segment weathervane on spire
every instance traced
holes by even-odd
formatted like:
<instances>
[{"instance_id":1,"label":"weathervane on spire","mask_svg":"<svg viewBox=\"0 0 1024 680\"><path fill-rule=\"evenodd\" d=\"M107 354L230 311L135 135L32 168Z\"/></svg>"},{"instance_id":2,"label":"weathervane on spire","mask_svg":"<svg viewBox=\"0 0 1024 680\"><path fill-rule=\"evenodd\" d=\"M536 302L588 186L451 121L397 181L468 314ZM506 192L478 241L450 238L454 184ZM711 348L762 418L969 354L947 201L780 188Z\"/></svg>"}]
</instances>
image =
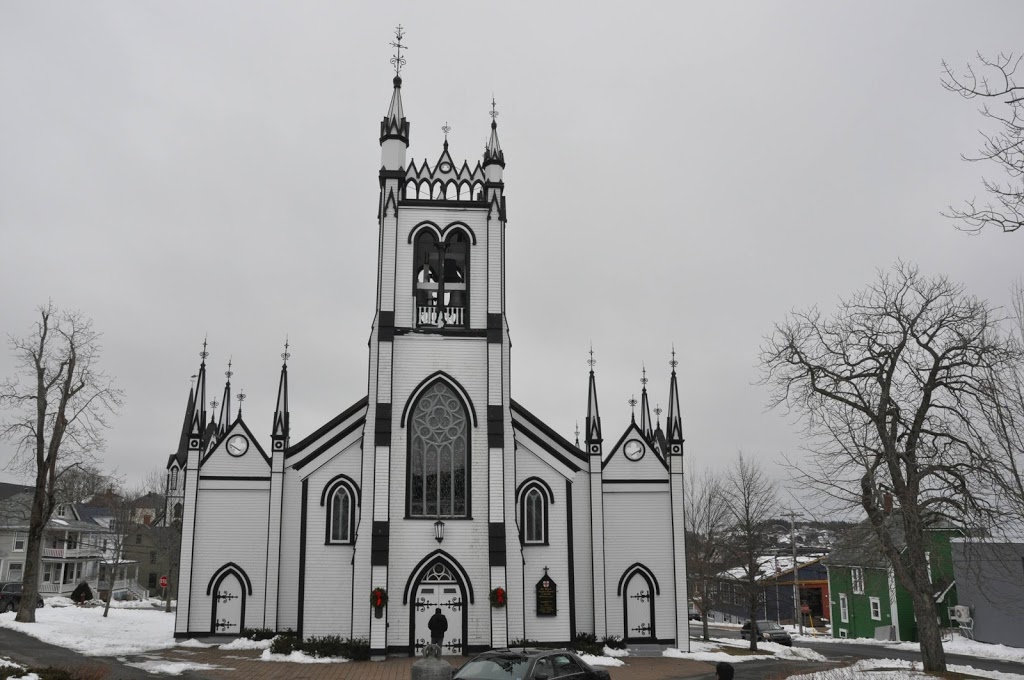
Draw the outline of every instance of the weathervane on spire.
<instances>
[{"instance_id":1,"label":"weathervane on spire","mask_svg":"<svg viewBox=\"0 0 1024 680\"><path fill-rule=\"evenodd\" d=\"M641 382L644 387L646 387L648 380L646 377L646 372L645 365L642 364L642 375Z\"/></svg>"},{"instance_id":2,"label":"weathervane on spire","mask_svg":"<svg viewBox=\"0 0 1024 680\"><path fill-rule=\"evenodd\" d=\"M406 60L401 54L401 49L407 49L409 48L401 43L404 36L404 28L399 24L395 30L396 41L391 42L391 46L395 48L396 52L394 56L390 59L390 63L394 66L395 70L396 76L400 76L400 69L406 64Z\"/></svg>"},{"instance_id":3,"label":"weathervane on spire","mask_svg":"<svg viewBox=\"0 0 1024 680\"><path fill-rule=\"evenodd\" d=\"M202 359L202 363L206 364L205 363L205 359L209 356L209 352L207 350L207 338L204 336L203 349L199 354Z\"/></svg>"},{"instance_id":4,"label":"weathervane on spire","mask_svg":"<svg viewBox=\"0 0 1024 680\"><path fill-rule=\"evenodd\" d=\"M233 371L231 370L232 364L232 359L233 358L229 357L228 369L226 370L224 374L229 382L231 381L230 380L233 375Z\"/></svg>"},{"instance_id":5,"label":"weathervane on spire","mask_svg":"<svg viewBox=\"0 0 1024 680\"><path fill-rule=\"evenodd\" d=\"M219 404L219 403L216 399L210 401L211 410L215 412L217 408Z\"/></svg>"},{"instance_id":6,"label":"weathervane on spire","mask_svg":"<svg viewBox=\"0 0 1024 680\"><path fill-rule=\"evenodd\" d=\"M288 352L289 346L289 342L287 334L286 339L284 346L284 351L281 356L285 364L290 357L290 353Z\"/></svg>"},{"instance_id":7,"label":"weathervane on spire","mask_svg":"<svg viewBox=\"0 0 1024 680\"><path fill-rule=\"evenodd\" d=\"M496 109L496 101L492 92L492 106L491 110L489 114L492 119L492 127L496 127L496 119L500 113Z\"/></svg>"},{"instance_id":8,"label":"weathervane on spire","mask_svg":"<svg viewBox=\"0 0 1024 680\"><path fill-rule=\"evenodd\" d=\"M578 421L576 422L575 433L575 444L578 449L579 447L579 439L580 431Z\"/></svg>"},{"instance_id":9,"label":"weathervane on spire","mask_svg":"<svg viewBox=\"0 0 1024 680\"><path fill-rule=\"evenodd\" d=\"M444 143L446 149L448 145L448 134L451 130L451 128L446 120L444 125L441 129L444 134Z\"/></svg>"},{"instance_id":10,"label":"weathervane on spire","mask_svg":"<svg viewBox=\"0 0 1024 680\"><path fill-rule=\"evenodd\" d=\"M678 362L676 359L676 351L673 344L671 355L672 355L672 360L669 362L674 372L676 367L678 366Z\"/></svg>"},{"instance_id":11,"label":"weathervane on spire","mask_svg":"<svg viewBox=\"0 0 1024 680\"><path fill-rule=\"evenodd\" d=\"M635 407L637 403L637 401L635 397L635 395L632 395L628 402L631 407L632 415L635 420Z\"/></svg>"},{"instance_id":12,"label":"weathervane on spire","mask_svg":"<svg viewBox=\"0 0 1024 680\"><path fill-rule=\"evenodd\" d=\"M596 359L594 359L594 352L591 344L589 352L590 357L587 362L593 372L593 368L596 363Z\"/></svg>"},{"instance_id":13,"label":"weathervane on spire","mask_svg":"<svg viewBox=\"0 0 1024 680\"><path fill-rule=\"evenodd\" d=\"M236 396L239 402L238 407L238 416L240 419L242 412L242 407L243 403L246 398L244 391L240 391Z\"/></svg>"},{"instance_id":14,"label":"weathervane on spire","mask_svg":"<svg viewBox=\"0 0 1024 680\"><path fill-rule=\"evenodd\" d=\"M660 426L660 416L663 411L660 407L660 405L656 405L654 412L656 416L658 423L659 428Z\"/></svg>"}]
</instances>

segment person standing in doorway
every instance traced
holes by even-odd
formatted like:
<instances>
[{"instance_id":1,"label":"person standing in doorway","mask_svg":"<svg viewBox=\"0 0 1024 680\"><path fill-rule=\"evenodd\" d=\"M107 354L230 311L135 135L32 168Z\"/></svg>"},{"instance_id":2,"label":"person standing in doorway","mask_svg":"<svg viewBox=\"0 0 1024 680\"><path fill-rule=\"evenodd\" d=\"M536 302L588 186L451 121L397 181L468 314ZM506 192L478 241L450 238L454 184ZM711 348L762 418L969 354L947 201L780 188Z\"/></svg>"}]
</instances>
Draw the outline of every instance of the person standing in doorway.
<instances>
[{"instance_id":1,"label":"person standing in doorway","mask_svg":"<svg viewBox=\"0 0 1024 680\"><path fill-rule=\"evenodd\" d=\"M442 613L440 608L436 608L435 613L429 620L428 627L431 633L431 643L440 646L442 645L445 632L447 631L448 625L447 618Z\"/></svg>"}]
</instances>

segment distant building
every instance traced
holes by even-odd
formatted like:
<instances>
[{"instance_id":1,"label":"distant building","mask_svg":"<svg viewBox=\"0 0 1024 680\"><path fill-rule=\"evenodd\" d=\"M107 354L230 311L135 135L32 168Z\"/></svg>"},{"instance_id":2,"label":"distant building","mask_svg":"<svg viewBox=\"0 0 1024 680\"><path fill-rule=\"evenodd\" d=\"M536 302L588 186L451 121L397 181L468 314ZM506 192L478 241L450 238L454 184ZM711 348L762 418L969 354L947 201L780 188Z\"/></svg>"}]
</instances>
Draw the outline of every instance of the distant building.
<instances>
[{"instance_id":1,"label":"distant building","mask_svg":"<svg viewBox=\"0 0 1024 680\"><path fill-rule=\"evenodd\" d=\"M971 631L975 640L1024 648L1024 622L1021 617L1024 610L1024 540L987 538L981 539L954 538L951 545L954 572L956 577L959 604L967 609L959 625Z\"/></svg>"},{"instance_id":2,"label":"distant building","mask_svg":"<svg viewBox=\"0 0 1024 680\"><path fill-rule=\"evenodd\" d=\"M758 558L759 574L756 580L758 589L758 615L759 619L790 623L798 622L794 615L794 579L793 560L791 555L766 555ZM828 588L827 573L822 561L825 555L797 555L800 606L807 608L802 612L804 625L817 625L823 616L827 617ZM742 567L723 572L715 581L718 600L709 616L710 620L729 622L745 622L749 617L749 601Z\"/></svg>"},{"instance_id":3,"label":"distant building","mask_svg":"<svg viewBox=\"0 0 1024 680\"><path fill-rule=\"evenodd\" d=\"M864 522L849 529L824 561L827 568L833 638L871 638L901 641L918 641L918 636L913 605L910 595L898 582L873 528L869 523ZM949 541L963 532L949 527L926 530L928 570L940 626L949 627L948 608L957 604L957 592ZM890 516L891 534L898 549L905 550L905 539L895 516Z\"/></svg>"}]
</instances>

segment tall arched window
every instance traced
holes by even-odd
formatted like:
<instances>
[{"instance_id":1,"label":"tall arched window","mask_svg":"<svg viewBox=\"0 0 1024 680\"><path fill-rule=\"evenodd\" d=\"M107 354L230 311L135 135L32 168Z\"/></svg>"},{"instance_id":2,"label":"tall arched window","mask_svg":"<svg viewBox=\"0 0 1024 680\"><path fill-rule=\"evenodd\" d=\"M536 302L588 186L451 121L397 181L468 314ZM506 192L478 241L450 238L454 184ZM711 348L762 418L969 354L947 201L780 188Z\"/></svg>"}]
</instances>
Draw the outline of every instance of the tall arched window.
<instances>
[{"instance_id":1,"label":"tall arched window","mask_svg":"<svg viewBox=\"0 0 1024 680\"><path fill-rule=\"evenodd\" d=\"M409 517L466 517L468 513L469 422L465 407L452 388L441 380L427 388L419 398L411 414L409 423L409 471L408 475Z\"/></svg>"},{"instance_id":2,"label":"tall arched window","mask_svg":"<svg viewBox=\"0 0 1024 680\"><path fill-rule=\"evenodd\" d=\"M176 503L173 508L172 515L172 520L176 521L180 521L182 517L182 503Z\"/></svg>"},{"instance_id":3,"label":"tall arched window","mask_svg":"<svg viewBox=\"0 0 1024 680\"><path fill-rule=\"evenodd\" d=\"M352 543L352 528L354 515L353 510L353 499L351 493L346 486L340 485L332 492L329 504L329 543Z\"/></svg>"},{"instance_id":4,"label":"tall arched window","mask_svg":"<svg viewBox=\"0 0 1024 680\"><path fill-rule=\"evenodd\" d=\"M172 468L170 478L170 487L172 490L176 490L178 486L178 468Z\"/></svg>"},{"instance_id":5,"label":"tall arched window","mask_svg":"<svg viewBox=\"0 0 1024 680\"><path fill-rule=\"evenodd\" d=\"M522 521L524 544L547 544L547 504L546 499L538 487L533 487L527 491L523 498L522 505L523 521Z\"/></svg>"}]
</instances>

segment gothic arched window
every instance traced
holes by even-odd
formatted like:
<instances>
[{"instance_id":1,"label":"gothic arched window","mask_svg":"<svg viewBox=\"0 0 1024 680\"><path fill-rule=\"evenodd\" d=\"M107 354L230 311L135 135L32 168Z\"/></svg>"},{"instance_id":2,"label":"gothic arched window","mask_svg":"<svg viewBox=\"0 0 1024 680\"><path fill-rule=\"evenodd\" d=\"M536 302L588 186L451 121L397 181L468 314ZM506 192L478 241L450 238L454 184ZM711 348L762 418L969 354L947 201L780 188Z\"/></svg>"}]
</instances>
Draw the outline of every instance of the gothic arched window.
<instances>
[{"instance_id":1,"label":"gothic arched window","mask_svg":"<svg viewBox=\"0 0 1024 680\"><path fill-rule=\"evenodd\" d=\"M352 543L354 513L353 508L353 497L347 486L339 485L332 492L328 506L328 515L329 529L328 534L330 543Z\"/></svg>"},{"instance_id":2,"label":"gothic arched window","mask_svg":"<svg viewBox=\"0 0 1024 680\"><path fill-rule=\"evenodd\" d=\"M469 422L465 406L452 388L441 380L429 386L421 395L412 411L409 423L409 460L408 483L409 517L468 517Z\"/></svg>"},{"instance_id":3,"label":"gothic arched window","mask_svg":"<svg viewBox=\"0 0 1024 680\"><path fill-rule=\"evenodd\" d=\"M523 540L525 544L547 544L547 500L541 490L536 486L529 489L524 495L522 501L522 522Z\"/></svg>"},{"instance_id":4,"label":"gothic arched window","mask_svg":"<svg viewBox=\"0 0 1024 680\"><path fill-rule=\"evenodd\" d=\"M174 467L176 468L172 468L170 478L170 487L172 490L176 490L178 486L178 468Z\"/></svg>"},{"instance_id":5,"label":"gothic arched window","mask_svg":"<svg viewBox=\"0 0 1024 680\"><path fill-rule=\"evenodd\" d=\"M182 503L176 503L173 508L172 513L172 520L180 521L182 517Z\"/></svg>"},{"instance_id":6,"label":"gothic arched window","mask_svg":"<svg viewBox=\"0 0 1024 680\"><path fill-rule=\"evenodd\" d=\"M460 230L455 230L441 242L431 230L424 229L416 237L414 247L414 289L416 300L415 320L417 326L449 326L464 327L468 319L468 285L469 241L465 233Z\"/></svg>"}]
</instances>

